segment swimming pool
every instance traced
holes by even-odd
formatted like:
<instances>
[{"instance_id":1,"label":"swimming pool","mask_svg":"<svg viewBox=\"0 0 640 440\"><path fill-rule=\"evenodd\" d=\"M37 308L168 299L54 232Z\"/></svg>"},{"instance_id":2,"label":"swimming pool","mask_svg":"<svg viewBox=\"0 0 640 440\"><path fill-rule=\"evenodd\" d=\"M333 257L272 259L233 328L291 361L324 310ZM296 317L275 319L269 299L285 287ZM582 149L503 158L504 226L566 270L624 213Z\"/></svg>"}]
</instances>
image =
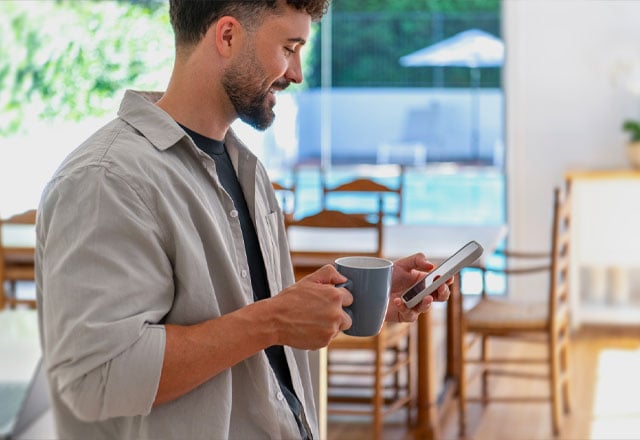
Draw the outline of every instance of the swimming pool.
<instances>
[{"instance_id":1,"label":"swimming pool","mask_svg":"<svg viewBox=\"0 0 640 440\"><path fill-rule=\"evenodd\" d=\"M504 224L506 218L505 195L505 175L492 167L466 167L440 165L436 167L407 168L404 175L403 216L402 221L409 224L429 223L436 224L463 224L486 225ZM320 173L317 168L303 169L297 171L295 211L297 216L307 215L320 209L322 202L322 190ZM375 201L365 195L336 195L328 201L328 207L348 211L352 210L357 206L375 210ZM342 167L326 172L327 185L332 187L361 175L356 167ZM375 180L390 186L398 186L398 175L379 175ZM283 174L273 179L286 185L290 185L292 177ZM398 202L394 195L389 195L384 202L390 209Z\"/></svg>"}]
</instances>

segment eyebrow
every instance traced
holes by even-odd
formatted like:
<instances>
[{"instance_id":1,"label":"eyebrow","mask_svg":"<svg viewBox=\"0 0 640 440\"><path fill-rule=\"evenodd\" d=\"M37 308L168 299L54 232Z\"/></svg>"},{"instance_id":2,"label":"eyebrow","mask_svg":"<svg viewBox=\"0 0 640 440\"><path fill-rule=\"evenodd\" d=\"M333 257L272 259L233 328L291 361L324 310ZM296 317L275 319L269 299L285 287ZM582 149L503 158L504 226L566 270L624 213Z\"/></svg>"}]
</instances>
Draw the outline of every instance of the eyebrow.
<instances>
[{"instance_id":1,"label":"eyebrow","mask_svg":"<svg viewBox=\"0 0 640 440\"><path fill-rule=\"evenodd\" d=\"M303 45L307 42L306 41L304 38L298 37L294 37L296 38L288 38L287 42L288 41L294 43L298 43L302 45Z\"/></svg>"}]
</instances>

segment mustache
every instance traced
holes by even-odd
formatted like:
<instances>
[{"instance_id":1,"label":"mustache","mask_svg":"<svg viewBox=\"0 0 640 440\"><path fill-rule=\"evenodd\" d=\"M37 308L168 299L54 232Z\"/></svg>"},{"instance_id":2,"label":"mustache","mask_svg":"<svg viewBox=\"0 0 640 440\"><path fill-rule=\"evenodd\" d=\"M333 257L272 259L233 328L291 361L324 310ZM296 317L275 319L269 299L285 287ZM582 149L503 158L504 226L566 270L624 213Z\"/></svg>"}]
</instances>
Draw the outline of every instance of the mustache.
<instances>
[{"instance_id":1,"label":"mustache","mask_svg":"<svg viewBox=\"0 0 640 440\"><path fill-rule=\"evenodd\" d=\"M278 90L282 91L289 87L290 83L290 81L284 78L282 78L277 80L272 84L272 88Z\"/></svg>"}]
</instances>

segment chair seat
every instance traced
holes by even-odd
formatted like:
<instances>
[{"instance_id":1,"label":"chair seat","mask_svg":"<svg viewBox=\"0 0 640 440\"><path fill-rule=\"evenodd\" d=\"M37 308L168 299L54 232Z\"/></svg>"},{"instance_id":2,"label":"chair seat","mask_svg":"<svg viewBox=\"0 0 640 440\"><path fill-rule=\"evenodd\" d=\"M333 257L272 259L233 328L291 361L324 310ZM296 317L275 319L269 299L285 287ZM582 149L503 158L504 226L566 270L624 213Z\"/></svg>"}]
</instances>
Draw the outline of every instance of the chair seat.
<instances>
[{"instance_id":1,"label":"chair seat","mask_svg":"<svg viewBox=\"0 0 640 440\"><path fill-rule=\"evenodd\" d=\"M483 299L464 315L468 331L490 331L494 330L503 333L511 331L541 331L547 328L548 324L548 305L545 303L517 303L504 301L493 299Z\"/></svg>"}]
</instances>

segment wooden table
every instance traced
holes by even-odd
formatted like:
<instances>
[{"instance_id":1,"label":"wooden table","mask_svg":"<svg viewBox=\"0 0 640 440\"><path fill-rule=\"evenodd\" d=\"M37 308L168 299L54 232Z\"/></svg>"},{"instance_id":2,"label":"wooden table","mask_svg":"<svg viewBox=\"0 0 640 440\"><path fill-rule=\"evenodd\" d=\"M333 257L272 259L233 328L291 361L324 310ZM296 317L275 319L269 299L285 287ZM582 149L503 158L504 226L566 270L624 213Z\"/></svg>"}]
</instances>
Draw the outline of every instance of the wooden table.
<instances>
[{"instance_id":1,"label":"wooden table","mask_svg":"<svg viewBox=\"0 0 640 440\"><path fill-rule=\"evenodd\" d=\"M425 313L420 316L417 323L418 337L418 413L415 438L430 439L439 438L438 421L439 401L446 402L454 395L459 375L460 346L458 348L459 316L461 308L460 279L457 275L450 299L447 303L447 351L445 383L443 389L444 396L441 400L436 384L435 367L434 345L431 333L432 324L430 313ZM425 253L429 260L436 264L444 260L469 241L474 240L481 244L485 251L480 260L481 264L490 256L505 236L507 232L505 225L491 226L446 225L411 225L396 224L384 226L383 253L388 259L395 259L419 252ZM339 250L348 244L349 250L371 250L373 241L364 235L328 229L312 233L306 233L301 230L290 230L289 235L292 249L303 250ZM324 372L320 370L320 377L324 377ZM318 234L322 234L322 239L318 240Z\"/></svg>"}]
</instances>

